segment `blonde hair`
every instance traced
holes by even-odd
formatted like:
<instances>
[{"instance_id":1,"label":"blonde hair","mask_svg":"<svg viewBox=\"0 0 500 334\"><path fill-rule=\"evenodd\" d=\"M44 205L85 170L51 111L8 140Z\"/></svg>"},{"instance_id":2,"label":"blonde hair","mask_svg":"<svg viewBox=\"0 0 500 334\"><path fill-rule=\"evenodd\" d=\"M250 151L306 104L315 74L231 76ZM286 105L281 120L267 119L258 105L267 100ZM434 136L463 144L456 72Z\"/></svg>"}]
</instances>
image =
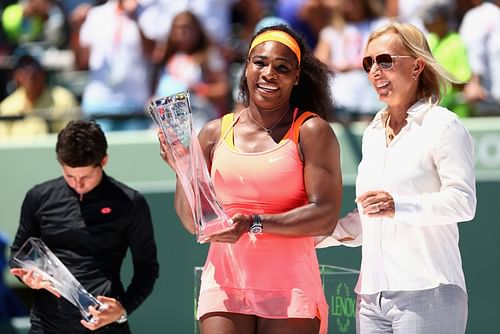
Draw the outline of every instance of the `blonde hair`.
<instances>
[{"instance_id":1,"label":"blonde hair","mask_svg":"<svg viewBox=\"0 0 500 334\"><path fill-rule=\"evenodd\" d=\"M430 103L436 104L441 102L442 92L445 91L447 83L462 83L448 72L440 65L438 64L431 51L425 36L419 29L410 23L393 20L387 24L372 32L368 38L367 45L372 41L386 34L391 33L397 34L412 57L423 59L425 66L420 75L417 91L417 98L426 100Z\"/></svg>"}]
</instances>

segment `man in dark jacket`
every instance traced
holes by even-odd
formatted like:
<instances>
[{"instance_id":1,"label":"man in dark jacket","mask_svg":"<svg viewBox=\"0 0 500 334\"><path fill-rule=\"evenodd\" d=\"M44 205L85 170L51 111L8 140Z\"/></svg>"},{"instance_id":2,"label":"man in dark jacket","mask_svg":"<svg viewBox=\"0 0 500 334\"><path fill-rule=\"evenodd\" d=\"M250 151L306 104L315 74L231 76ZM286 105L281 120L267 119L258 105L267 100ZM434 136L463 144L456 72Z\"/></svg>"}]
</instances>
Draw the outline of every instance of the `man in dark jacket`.
<instances>
[{"instance_id":1,"label":"man in dark jacket","mask_svg":"<svg viewBox=\"0 0 500 334\"><path fill-rule=\"evenodd\" d=\"M148 204L140 193L108 176L103 169L107 161L107 141L99 125L92 121L70 121L59 134L56 149L57 158L62 168L62 176L35 186L28 191L22 205L20 223L11 251L13 256L30 236L40 238L86 289L107 307L96 310L91 307L92 322L83 321L79 310L61 296L48 281L43 281L31 271L12 267L11 272L18 277L28 286L36 290L36 296L31 311L31 333L87 333L91 331L98 333L129 334L130 330L126 319L144 300L151 293L159 271L152 222ZM125 289L120 278L120 270L128 248L131 252L134 272L130 285Z\"/></svg>"}]
</instances>

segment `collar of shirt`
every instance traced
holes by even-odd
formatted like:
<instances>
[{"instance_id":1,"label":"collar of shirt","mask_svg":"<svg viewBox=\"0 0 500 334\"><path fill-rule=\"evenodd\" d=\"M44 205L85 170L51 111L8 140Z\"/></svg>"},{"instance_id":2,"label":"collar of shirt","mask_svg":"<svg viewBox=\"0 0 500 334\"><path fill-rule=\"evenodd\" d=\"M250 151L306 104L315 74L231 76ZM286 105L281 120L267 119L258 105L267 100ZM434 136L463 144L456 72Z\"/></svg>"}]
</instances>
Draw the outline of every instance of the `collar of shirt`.
<instances>
[{"instance_id":1,"label":"collar of shirt","mask_svg":"<svg viewBox=\"0 0 500 334\"><path fill-rule=\"evenodd\" d=\"M408 109L407 114L407 121L409 125L412 122L416 122L420 125L423 120L425 115L431 106L430 104L421 99L419 100ZM377 128L382 130L389 114L386 106L385 108L379 111L375 116L368 126L373 129Z\"/></svg>"}]
</instances>

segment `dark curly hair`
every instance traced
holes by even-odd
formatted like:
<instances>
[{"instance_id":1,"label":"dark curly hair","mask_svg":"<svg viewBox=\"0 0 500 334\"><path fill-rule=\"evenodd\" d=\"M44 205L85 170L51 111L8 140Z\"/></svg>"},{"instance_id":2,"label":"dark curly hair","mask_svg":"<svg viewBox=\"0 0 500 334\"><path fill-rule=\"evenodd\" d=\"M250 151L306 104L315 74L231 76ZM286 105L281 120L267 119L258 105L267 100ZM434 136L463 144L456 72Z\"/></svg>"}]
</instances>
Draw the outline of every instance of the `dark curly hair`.
<instances>
[{"instance_id":1,"label":"dark curly hair","mask_svg":"<svg viewBox=\"0 0 500 334\"><path fill-rule=\"evenodd\" d=\"M333 102L330 90L329 80L333 74L320 60L315 57L305 42L303 37L285 25L278 25L265 27L260 30L252 37L251 44L255 37L268 30L279 30L285 32L294 38L300 47L301 55L300 65L301 69L298 85L293 88L290 99L290 103L293 107L297 107L302 111L309 111L314 112L326 119L331 112L333 107ZM245 70L249 60L247 58L239 86L240 91L239 96L245 106L249 106L249 92Z\"/></svg>"},{"instance_id":2,"label":"dark curly hair","mask_svg":"<svg viewBox=\"0 0 500 334\"><path fill-rule=\"evenodd\" d=\"M95 121L87 120L73 120L68 123L65 128L59 132L55 151L59 162L73 168L78 167L99 166L107 153L107 141L104 133L99 125Z\"/></svg>"}]
</instances>

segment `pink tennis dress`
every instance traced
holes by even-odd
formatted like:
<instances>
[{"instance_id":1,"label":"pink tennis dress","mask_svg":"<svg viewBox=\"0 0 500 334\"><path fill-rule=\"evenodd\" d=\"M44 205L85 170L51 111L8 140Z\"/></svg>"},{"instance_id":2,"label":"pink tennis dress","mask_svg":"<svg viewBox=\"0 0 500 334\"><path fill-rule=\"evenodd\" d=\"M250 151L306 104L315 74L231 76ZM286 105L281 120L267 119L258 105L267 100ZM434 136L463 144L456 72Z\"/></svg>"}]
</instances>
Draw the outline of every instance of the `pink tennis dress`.
<instances>
[{"instance_id":1,"label":"pink tennis dress","mask_svg":"<svg viewBox=\"0 0 500 334\"><path fill-rule=\"evenodd\" d=\"M284 237L265 233L265 224L264 233L257 235L245 233L236 244L222 243L211 243L202 276L197 315L198 319L209 312L227 312L254 315L265 318L321 318L321 333L326 333L328 305L324 296L313 237ZM226 213L230 216L238 212L245 213L281 213L308 203L304 187L303 164L299 157L297 145L300 126L307 118L316 115L311 113L304 113L295 120L295 111L293 125L277 147L267 151L256 153L243 153L236 150L233 143L233 127L239 119L234 120L234 113L224 116L222 124L221 139L214 153L211 174L216 194Z\"/></svg>"}]
</instances>

